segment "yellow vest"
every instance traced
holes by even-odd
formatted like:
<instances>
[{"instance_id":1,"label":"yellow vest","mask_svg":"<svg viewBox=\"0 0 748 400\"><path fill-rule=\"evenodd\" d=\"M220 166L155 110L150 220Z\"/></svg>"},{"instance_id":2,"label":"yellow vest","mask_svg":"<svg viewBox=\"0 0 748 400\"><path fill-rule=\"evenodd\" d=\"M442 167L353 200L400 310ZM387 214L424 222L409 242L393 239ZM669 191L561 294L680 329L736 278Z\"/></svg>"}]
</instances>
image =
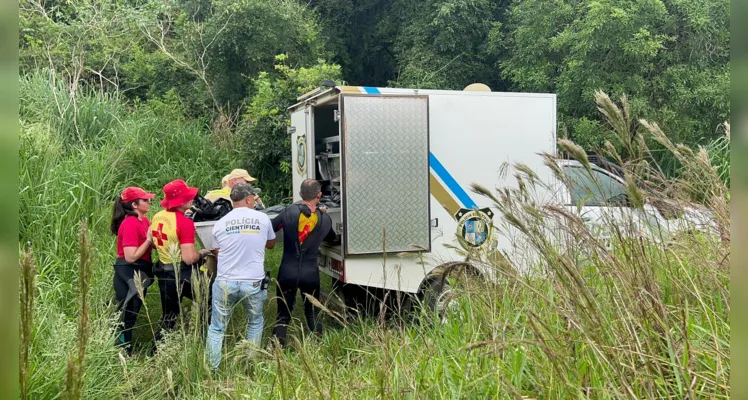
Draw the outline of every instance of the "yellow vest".
<instances>
[{"instance_id":1,"label":"yellow vest","mask_svg":"<svg viewBox=\"0 0 748 400\"><path fill-rule=\"evenodd\" d=\"M211 202L215 202L218 198L223 198L231 202L230 195L231 189L228 187L222 187L224 188L209 191L204 197Z\"/></svg>"},{"instance_id":2,"label":"yellow vest","mask_svg":"<svg viewBox=\"0 0 748 400\"><path fill-rule=\"evenodd\" d=\"M172 264L173 262L170 253L181 249L177 233L176 213L165 210L162 210L153 217L150 228L153 236L153 245L156 247L160 261L165 264Z\"/></svg>"},{"instance_id":3,"label":"yellow vest","mask_svg":"<svg viewBox=\"0 0 748 400\"><path fill-rule=\"evenodd\" d=\"M220 198L226 199L227 201L231 202L230 196L231 188L227 187L222 187L224 188L212 190L206 193L205 198L210 201L213 202ZM256 196L254 200L258 203L262 203L261 199Z\"/></svg>"}]
</instances>

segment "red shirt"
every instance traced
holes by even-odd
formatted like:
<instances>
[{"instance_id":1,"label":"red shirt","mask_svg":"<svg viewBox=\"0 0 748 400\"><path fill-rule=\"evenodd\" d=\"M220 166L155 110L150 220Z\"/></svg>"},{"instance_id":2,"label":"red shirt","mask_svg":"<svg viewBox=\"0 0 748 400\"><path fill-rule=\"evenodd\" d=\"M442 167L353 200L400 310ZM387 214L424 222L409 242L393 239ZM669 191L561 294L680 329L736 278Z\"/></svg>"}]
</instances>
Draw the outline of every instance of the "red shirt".
<instances>
[{"instance_id":1,"label":"red shirt","mask_svg":"<svg viewBox=\"0 0 748 400\"><path fill-rule=\"evenodd\" d=\"M139 247L147 240L147 233L150 226L150 223L147 217L143 217L141 221L136 216L127 216L123 221L119 228L117 238L117 254L119 258L124 258L124 247ZM151 250L145 252L143 256L139 259L150 261L151 259Z\"/></svg>"}]
</instances>

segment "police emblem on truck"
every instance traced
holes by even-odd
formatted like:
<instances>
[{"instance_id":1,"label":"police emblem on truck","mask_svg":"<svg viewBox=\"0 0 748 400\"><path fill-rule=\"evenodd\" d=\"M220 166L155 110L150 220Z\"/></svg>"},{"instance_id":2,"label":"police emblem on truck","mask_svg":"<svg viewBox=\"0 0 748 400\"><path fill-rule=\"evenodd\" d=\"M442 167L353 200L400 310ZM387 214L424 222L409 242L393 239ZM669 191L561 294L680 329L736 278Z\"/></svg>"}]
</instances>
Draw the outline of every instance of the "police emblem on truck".
<instances>
[{"instance_id":1,"label":"police emblem on truck","mask_svg":"<svg viewBox=\"0 0 748 400\"><path fill-rule=\"evenodd\" d=\"M479 248L488 242L493 234L493 223L492 225L493 212L488 208L478 210L460 209L455 216L458 222L457 231L457 237L461 245L467 250Z\"/></svg>"},{"instance_id":2,"label":"police emblem on truck","mask_svg":"<svg viewBox=\"0 0 748 400\"><path fill-rule=\"evenodd\" d=\"M305 136L299 136L297 140L297 158L296 162L299 174L304 174L306 167L306 143Z\"/></svg>"}]
</instances>

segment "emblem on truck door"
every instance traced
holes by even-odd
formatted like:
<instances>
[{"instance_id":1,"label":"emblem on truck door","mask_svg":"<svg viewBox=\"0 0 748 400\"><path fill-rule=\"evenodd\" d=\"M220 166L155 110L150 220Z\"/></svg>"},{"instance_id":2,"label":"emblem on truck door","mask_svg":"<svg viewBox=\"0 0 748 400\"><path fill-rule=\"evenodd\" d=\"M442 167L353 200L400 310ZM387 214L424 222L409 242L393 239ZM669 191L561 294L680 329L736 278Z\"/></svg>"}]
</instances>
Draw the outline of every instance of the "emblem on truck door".
<instances>
[{"instance_id":1,"label":"emblem on truck door","mask_svg":"<svg viewBox=\"0 0 748 400\"><path fill-rule=\"evenodd\" d=\"M489 241L493 234L493 226L492 224L493 212L488 208L478 210L460 209L455 216L458 222L457 235L460 244L467 250L478 248L482 246Z\"/></svg>"},{"instance_id":2,"label":"emblem on truck door","mask_svg":"<svg viewBox=\"0 0 748 400\"><path fill-rule=\"evenodd\" d=\"M306 171L306 158L307 160L306 149L307 149L306 144L305 136L299 136L297 140L297 158L296 162L299 173L303 175Z\"/></svg>"}]
</instances>

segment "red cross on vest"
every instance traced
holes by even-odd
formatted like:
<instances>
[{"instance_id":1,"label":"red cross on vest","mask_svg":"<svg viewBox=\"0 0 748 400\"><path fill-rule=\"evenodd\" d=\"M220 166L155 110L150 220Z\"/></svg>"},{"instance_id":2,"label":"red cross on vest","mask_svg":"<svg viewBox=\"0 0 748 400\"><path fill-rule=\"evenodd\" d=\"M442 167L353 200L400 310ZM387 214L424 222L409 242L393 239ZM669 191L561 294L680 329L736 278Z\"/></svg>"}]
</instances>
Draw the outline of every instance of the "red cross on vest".
<instances>
[{"instance_id":1,"label":"red cross on vest","mask_svg":"<svg viewBox=\"0 0 748 400\"><path fill-rule=\"evenodd\" d=\"M164 224L159 222L158 229L153 231L152 230L152 234L155 239L157 239L158 245L159 246L163 246L165 241L169 240L168 239L167 235L163 232L163 228Z\"/></svg>"}]
</instances>

